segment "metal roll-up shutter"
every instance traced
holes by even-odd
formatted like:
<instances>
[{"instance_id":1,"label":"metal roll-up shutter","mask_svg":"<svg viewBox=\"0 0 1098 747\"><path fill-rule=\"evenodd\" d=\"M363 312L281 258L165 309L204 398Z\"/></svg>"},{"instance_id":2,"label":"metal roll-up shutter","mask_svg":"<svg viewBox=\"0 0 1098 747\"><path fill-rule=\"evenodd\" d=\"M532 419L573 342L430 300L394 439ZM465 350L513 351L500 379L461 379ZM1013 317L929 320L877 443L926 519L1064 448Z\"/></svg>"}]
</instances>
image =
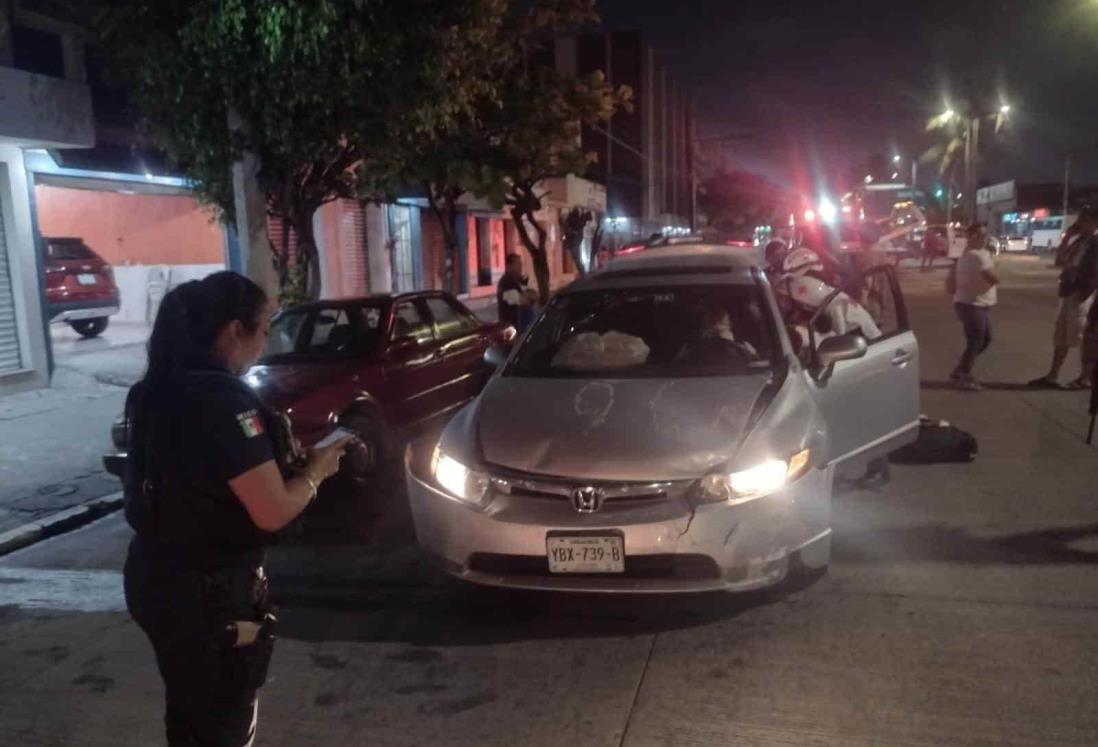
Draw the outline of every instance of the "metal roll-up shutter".
<instances>
[{"instance_id":1,"label":"metal roll-up shutter","mask_svg":"<svg viewBox=\"0 0 1098 747\"><path fill-rule=\"evenodd\" d=\"M8 260L8 249L2 211L0 209L0 373L22 369L18 334L16 322L15 306Z\"/></svg>"}]
</instances>

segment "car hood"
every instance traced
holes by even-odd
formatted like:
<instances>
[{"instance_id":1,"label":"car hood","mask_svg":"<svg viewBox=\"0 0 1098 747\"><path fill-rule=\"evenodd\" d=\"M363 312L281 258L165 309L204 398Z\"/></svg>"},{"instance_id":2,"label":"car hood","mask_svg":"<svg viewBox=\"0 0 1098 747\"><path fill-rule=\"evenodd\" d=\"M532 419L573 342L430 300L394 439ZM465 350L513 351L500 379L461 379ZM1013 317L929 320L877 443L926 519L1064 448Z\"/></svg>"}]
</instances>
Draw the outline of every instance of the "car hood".
<instances>
[{"instance_id":1,"label":"car hood","mask_svg":"<svg viewBox=\"0 0 1098 747\"><path fill-rule=\"evenodd\" d=\"M481 453L487 463L524 472L590 480L646 481L696 479L732 456L745 433L754 404L771 378L768 374L747 376L612 380L542 379L515 377L496 377L480 396L477 424Z\"/></svg>"},{"instance_id":2,"label":"car hood","mask_svg":"<svg viewBox=\"0 0 1098 747\"><path fill-rule=\"evenodd\" d=\"M349 373L349 368L346 364L322 362L262 365L255 366L242 378L258 394L265 404L277 410L285 410L304 395L309 394L338 378Z\"/></svg>"}]
</instances>

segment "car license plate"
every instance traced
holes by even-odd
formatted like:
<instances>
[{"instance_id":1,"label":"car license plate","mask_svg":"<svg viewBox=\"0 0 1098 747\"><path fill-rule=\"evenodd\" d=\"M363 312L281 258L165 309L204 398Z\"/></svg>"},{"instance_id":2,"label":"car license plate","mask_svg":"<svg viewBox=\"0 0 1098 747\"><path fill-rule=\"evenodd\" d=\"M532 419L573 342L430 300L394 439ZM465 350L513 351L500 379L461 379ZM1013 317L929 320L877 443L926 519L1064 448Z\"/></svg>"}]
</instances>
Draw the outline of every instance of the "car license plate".
<instances>
[{"instance_id":1,"label":"car license plate","mask_svg":"<svg viewBox=\"0 0 1098 747\"><path fill-rule=\"evenodd\" d=\"M97 282L97 277L93 274L78 274L78 280L79 284L84 285L95 285Z\"/></svg>"},{"instance_id":2,"label":"car license plate","mask_svg":"<svg viewBox=\"0 0 1098 747\"><path fill-rule=\"evenodd\" d=\"M573 535L571 536L548 536L546 542L550 573L624 573L624 544L623 537L614 535Z\"/></svg>"}]
</instances>

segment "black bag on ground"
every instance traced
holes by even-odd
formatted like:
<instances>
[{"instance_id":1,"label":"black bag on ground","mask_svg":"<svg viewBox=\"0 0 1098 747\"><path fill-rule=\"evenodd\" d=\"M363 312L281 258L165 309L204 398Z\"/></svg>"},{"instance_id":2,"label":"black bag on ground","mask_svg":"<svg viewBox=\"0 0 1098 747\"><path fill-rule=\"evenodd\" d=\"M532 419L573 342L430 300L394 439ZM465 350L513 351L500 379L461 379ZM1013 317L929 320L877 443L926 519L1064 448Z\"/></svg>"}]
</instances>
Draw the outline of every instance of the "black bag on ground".
<instances>
[{"instance_id":1,"label":"black bag on ground","mask_svg":"<svg viewBox=\"0 0 1098 747\"><path fill-rule=\"evenodd\" d=\"M978 443L972 435L944 421L921 418L919 434L916 441L892 453L889 458L892 463L914 465L942 463L967 463L973 461L978 451Z\"/></svg>"}]
</instances>

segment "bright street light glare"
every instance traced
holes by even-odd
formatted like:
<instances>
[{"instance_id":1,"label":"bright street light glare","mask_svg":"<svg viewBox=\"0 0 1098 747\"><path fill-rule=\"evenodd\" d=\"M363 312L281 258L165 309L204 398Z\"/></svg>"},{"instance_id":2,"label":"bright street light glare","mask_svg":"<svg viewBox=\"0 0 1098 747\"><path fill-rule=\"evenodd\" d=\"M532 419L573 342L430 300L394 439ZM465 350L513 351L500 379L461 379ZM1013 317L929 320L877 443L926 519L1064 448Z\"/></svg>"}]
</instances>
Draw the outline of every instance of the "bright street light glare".
<instances>
[{"instance_id":1,"label":"bright street light glare","mask_svg":"<svg viewBox=\"0 0 1098 747\"><path fill-rule=\"evenodd\" d=\"M823 221L827 222L831 222L836 218L837 212L836 205L827 198L822 198L818 208L818 214Z\"/></svg>"},{"instance_id":2,"label":"bright street light glare","mask_svg":"<svg viewBox=\"0 0 1098 747\"><path fill-rule=\"evenodd\" d=\"M870 175L866 175L864 179L864 183L868 184L873 182L873 177Z\"/></svg>"},{"instance_id":3,"label":"bright street light glare","mask_svg":"<svg viewBox=\"0 0 1098 747\"><path fill-rule=\"evenodd\" d=\"M1011 109L1010 105L1005 104L1000 107L999 112L1004 115L1005 115L1010 113Z\"/></svg>"},{"instance_id":4,"label":"bright street light glare","mask_svg":"<svg viewBox=\"0 0 1098 747\"><path fill-rule=\"evenodd\" d=\"M947 120L951 120L956 117L956 113L951 108L947 108L943 115Z\"/></svg>"},{"instance_id":5,"label":"bright street light glare","mask_svg":"<svg viewBox=\"0 0 1098 747\"><path fill-rule=\"evenodd\" d=\"M899 163L901 160L901 156L897 154L895 155L894 155L892 159L893 163Z\"/></svg>"}]
</instances>

